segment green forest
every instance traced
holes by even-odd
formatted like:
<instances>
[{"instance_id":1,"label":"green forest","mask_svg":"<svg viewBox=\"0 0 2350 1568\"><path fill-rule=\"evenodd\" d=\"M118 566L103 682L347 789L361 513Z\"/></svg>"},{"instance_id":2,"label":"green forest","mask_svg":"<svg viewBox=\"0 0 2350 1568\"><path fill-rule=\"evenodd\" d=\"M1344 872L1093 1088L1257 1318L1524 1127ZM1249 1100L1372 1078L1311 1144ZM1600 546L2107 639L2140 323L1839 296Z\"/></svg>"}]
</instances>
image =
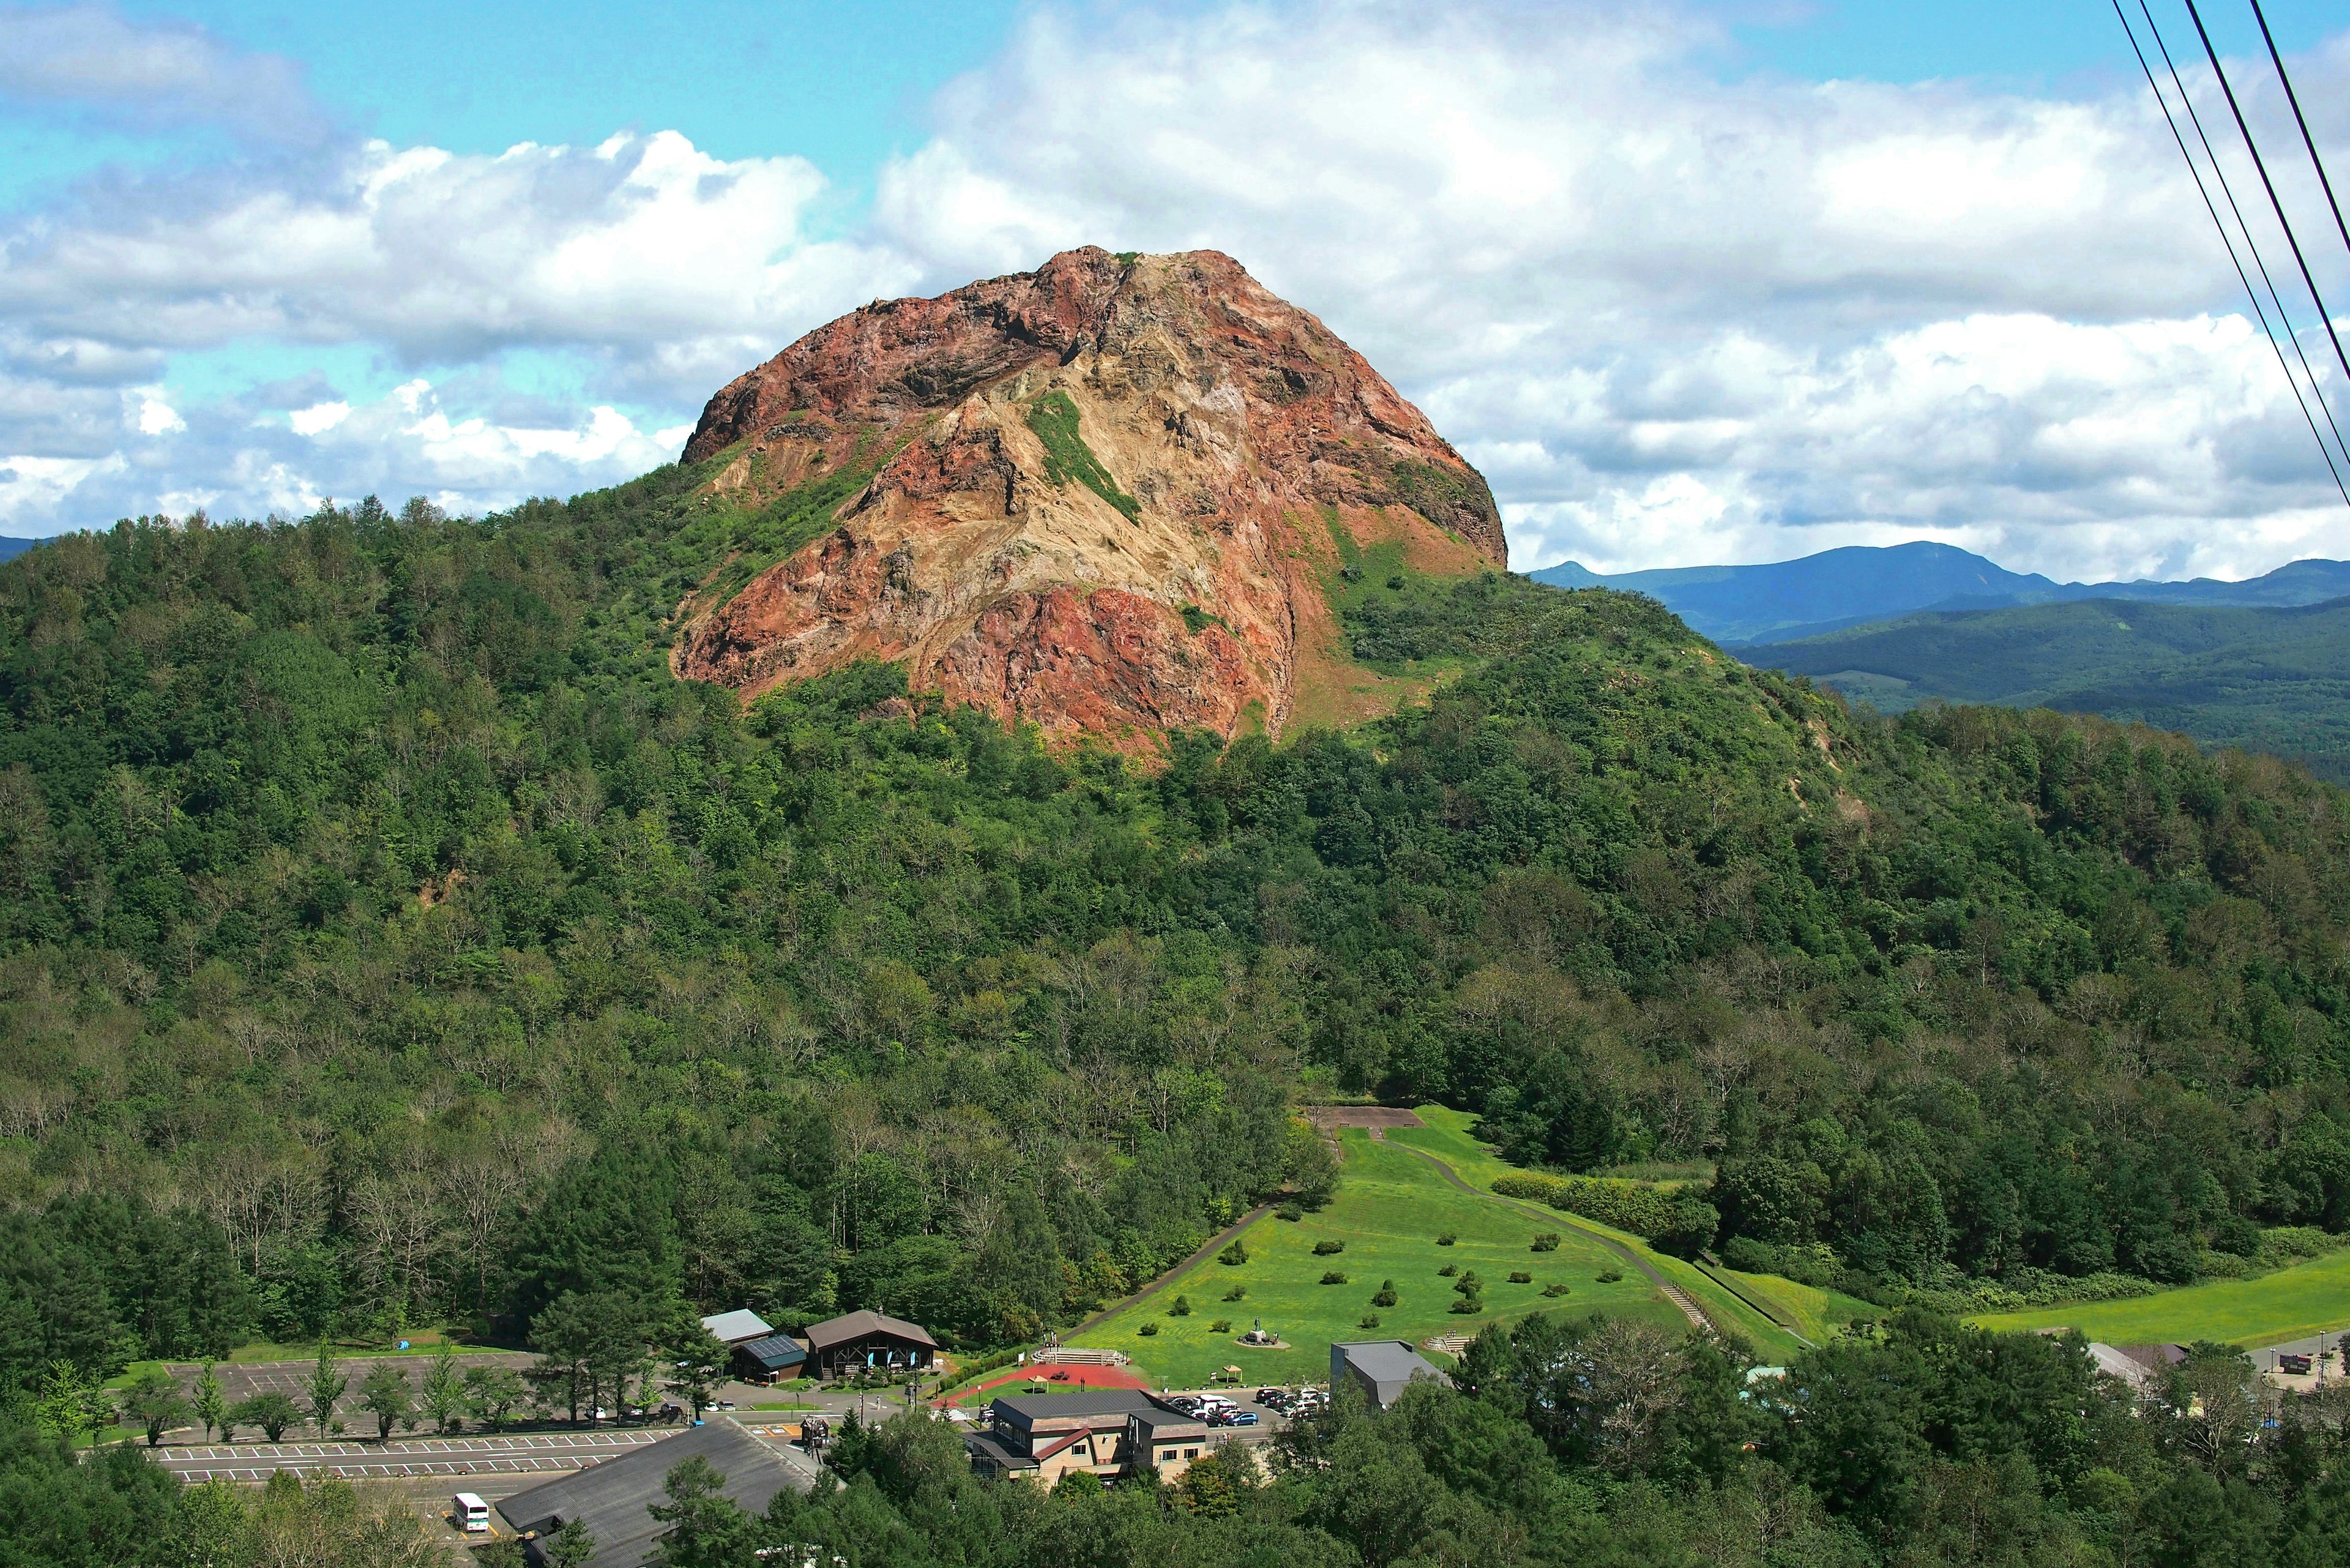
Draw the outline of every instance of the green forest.
<instances>
[{"instance_id":1,"label":"green forest","mask_svg":"<svg viewBox=\"0 0 2350 1568\"><path fill-rule=\"evenodd\" d=\"M0 568L0 1373L20 1421L46 1378L431 1325L567 1355L583 1322L648 1354L693 1313L747 1305L788 1326L863 1305L917 1319L966 1351L1020 1344L1128 1293L1261 1199L1323 1199L1339 1173L1296 1107L1349 1095L1461 1106L1513 1163L1561 1176L1675 1161L1711 1170L1661 1241L1859 1295L1887 1318L1807 1357L1784 1397L1742 1397L1739 1346L1650 1345L1637 1381L1669 1402L1625 1430L1557 1384L1606 1324L1489 1334L1463 1366L1464 1390L1295 1436L1277 1485L1217 1498L987 1498L918 1431L883 1429L847 1449L851 1487L809 1505L867 1532L855 1562L1136 1561L1874 1563L1961 1536L2032 1562L2340 1561L2338 1526L2333 1417L2207 1441L2220 1392L2157 1421L2117 1415L2074 1345L1958 1330L1945 1314L2247 1273L2350 1231L2350 840L2340 793L2289 764L2090 717L1978 707L1860 715L1804 680L1746 668L1638 597L1399 573L1347 600L1353 656L1376 670L1445 669L1433 700L1353 731L1234 742L1177 734L1152 766L944 707L889 666L849 668L754 702L670 675L673 607L726 565L736 529L688 467L475 520L369 503L264 525L144 519L40 546ZM159 1552L188 1503L112 1456L72 1483ZM0 1537L57 1486L57 1456L26 1428L0 1441ZM2213 1346L2194 1376L2250 1375ZM1742 1558L1701 1532L1740 1518Z\"/></svg>"},{"instance_id":2,"label":"green forest","mask_svg":"<svg viewBox=\"0 0 2350 1568\"><path fill-rule=\"evenodd\" d=\"M2091 712L2184 732L2210 745L2239 746L2293 758L2335 783L2350 782L2350 599L2301 606L2235 607L2103 599L1998 609L1921 614L1796 640L1742 648L1741 656L1761 665L1811 676L1890 713L1929 701L2037 706Z\"/></svg>"}]
</instances>

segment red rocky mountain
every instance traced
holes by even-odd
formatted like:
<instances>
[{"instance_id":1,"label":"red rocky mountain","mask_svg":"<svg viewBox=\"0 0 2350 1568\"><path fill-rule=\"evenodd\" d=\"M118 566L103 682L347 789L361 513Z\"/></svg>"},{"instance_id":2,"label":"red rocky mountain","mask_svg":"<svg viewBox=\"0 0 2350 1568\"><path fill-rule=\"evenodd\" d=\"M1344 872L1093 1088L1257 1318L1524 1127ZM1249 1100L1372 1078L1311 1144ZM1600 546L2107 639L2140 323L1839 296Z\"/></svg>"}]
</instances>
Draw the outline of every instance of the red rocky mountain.
<instances>
[{"instance_id":1,"label":"red rocky mountain","mask_svg":"<svg viewBox=\"0 0 2350 1568\"><path fill-rule=\"evenodd\" d=\"M939 297L874 303L811 333L712 397L683 456L690 462L730 456L709 483L713 504L799 523L719 573L682 606L673 663L681 674L757 691L863 657L906 661L915 687L1030 720L1065 739L1087 732L1127 749L1147 749L1169 727L1280 731L1304 718L1345 719L1396 695L1345 658L1328 594L1343 554L1391 543L1413 567L1449 575L1506 564L1501 521L1485 482L1377 371L1312 315L1276 297L1221 253L1116 256L1091 246L1056 255L1035 272L978 282Z\"/></svg>"}]
</instances>

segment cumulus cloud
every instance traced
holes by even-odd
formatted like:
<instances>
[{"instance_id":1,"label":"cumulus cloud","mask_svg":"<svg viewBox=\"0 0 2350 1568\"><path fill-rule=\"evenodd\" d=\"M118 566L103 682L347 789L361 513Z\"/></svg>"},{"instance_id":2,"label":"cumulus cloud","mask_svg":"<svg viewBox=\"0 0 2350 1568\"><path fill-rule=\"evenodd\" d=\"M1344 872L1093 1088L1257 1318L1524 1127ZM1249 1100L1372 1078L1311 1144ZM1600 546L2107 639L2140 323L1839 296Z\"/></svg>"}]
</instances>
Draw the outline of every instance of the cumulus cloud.
<instances>
[{"instance_id":1,"label":"cumulus cloud","mask_svg":"<svg viewBox=\"0 0 2350 1568\"><path fill-rule=\"evenodd\" d=\"M826 182L811 163L794 156L723 161L673 132L616 136L594 149L523 144L493 157L366 142L310 181L205 192L192 211L170 180L109 194L105 211L40 215L0 238L0 312L39 342L197 348L253 337L379 344L409 363L468 361L515 346L577 348L634 364L644 376L741 359L809 317L913 276L910 267L865 245L810 239L806 223Z\"/></svg>"},{"instance_id":2,"label":"cumulus cloud","mask_svg":"<svg viewBox=\"0 0 2350 1568\"><path fill-rule=\"evenodd\" d=\"M329 132L328 120L308 93L300 66L279 56L235 50L197 26L172 22L132 23L110 6L87 4L58 6L0 5L0 99L69 106L141 129L213 123L246 139L272 142L317 140Z\"/></svg>"},{"instance_id":3,"label":"cumulus cloud","mask_svg":"<svg viewBox=\"0 0 2350 1568\"><path fill-rule=\"evenodd\" d=\"M0 456L0 511L21 537L98 524L115 516L205 510L215 515L300 515L329 497L423 495L452 511L475 511L532 494L564 493L627 479L673 458L689 431L682 427L647 430L608 404L582 409L559 419L505 418L474 405L496 400L496 384L472 377L441 386L420 377L371 401L300 401L301 383L262 389L260 395L176 409L148 389L127 394L116 449L99 460Z\"/></svg>"},{"instance_id":4,"label":"cumulus cloud","mask_svg":"<svg viewBox=\"0 0 2350 1568\"><path fill-rule=\"evenodd\" d=\"M1599 568L1782 556L1840 543L1942 537L2058 575L2259 571L2297 554L2350 555L2350 532L2268 348L2229 294L2235 283L2141 82L2041 98L1955 83L1808 82L1743 71L1728 34L1696 9L1311 0L1210 11L1037 12L999 59L939 95L930 139L884 169L862 226L835 235L824 177L796 156L719 160L671 131L486 155L342 141L296 162L93 182L64 204L0 222L0 451L23 452L0 487L0 530L149 509L165 493L250 512L406 486L463 508L607 481L670 455L703 397L794 337L861 301L1029 266L1066 245L1224 249L1364 349L1492 476L1523 566L1575 556ZM211 400L168 389L174 355L248 342L368 346L395 372L370 389L320 377ZM2296 65L2330 153L2350 152L2350 36ZM184 55L191 83L278 69L170 28L140 31L159 82ZM75 79L68 47L0 45L0 91ZM519 400L498 368L516 349L559 358L580 390ZM41 11L49 36L124 25L111 11ZM2255 124L2287 148L2279 104L2252 85Z\"/></svg>"},{"instance_id":5,"label":"cumulus cloud","mask_svg":"<svg viewBox=\"0 0 2350 1568\"><path fill-rule=\"evenodd\" d=\"M2009 563L2067 572L2265 569L2286 549L2350 553L2350 531L2266 345L2225 311L2234 281L2142 83L2072 101L1984 92L1964 84L1812 83L1724 74L1721 34L1691 13L1332 4L1186 17L1148 13L1103 28L1043 16L1002 59L942 95L936 137L884 174L880 222L938 277L998 269L1082 240L1149 250L1211 244L1322 315L1411 393L1494 479L1522 565L1575 556L1602 567L1777 557L1834 544L1936 536L1996 548ZM2303 66L2305 98L2339 101L2350 61L2341 42ZM2281 147L2287 131L2257 91L2252 108Z\"/></svg>"}]
</instances>

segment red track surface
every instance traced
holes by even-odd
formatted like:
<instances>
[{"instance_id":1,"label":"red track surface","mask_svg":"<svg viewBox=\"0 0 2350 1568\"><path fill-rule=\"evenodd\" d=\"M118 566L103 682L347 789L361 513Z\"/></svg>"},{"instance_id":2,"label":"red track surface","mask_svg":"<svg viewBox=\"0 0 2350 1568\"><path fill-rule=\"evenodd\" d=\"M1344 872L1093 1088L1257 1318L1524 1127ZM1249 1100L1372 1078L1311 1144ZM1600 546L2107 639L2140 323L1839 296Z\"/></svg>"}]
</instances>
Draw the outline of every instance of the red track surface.
<instances>
[{"instance_id":1,"label":"red track surface","mask_svg":"<svg viewBox=\"0 0 2350 1568\"><path fill-rule=\"evenodd\" d=\"M1043 1374L1051 1391L1072 1391L1081 1388L1145 1389L1150 1386L1147 1379L1126 1368L1091 1366L1065 1366L1043 1369L1016 1367L993 1375L971 1388L955 1394L948 1403L964 1403L1012 1384L1018 1384L1024 1393L1030 1379Z\"/></svg>"}]
</instances>

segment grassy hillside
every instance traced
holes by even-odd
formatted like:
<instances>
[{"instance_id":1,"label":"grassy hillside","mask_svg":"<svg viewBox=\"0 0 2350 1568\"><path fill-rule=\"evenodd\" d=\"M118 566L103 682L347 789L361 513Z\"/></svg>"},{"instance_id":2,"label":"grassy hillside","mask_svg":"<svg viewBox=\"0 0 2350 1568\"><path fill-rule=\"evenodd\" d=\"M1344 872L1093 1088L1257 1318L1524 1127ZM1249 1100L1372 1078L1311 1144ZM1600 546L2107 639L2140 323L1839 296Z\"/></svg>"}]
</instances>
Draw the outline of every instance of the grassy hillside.
<instances>
[{"instance_id":1,"label":"grassy hillside","mask_svg":"<svg viewBox=\"0 0 2350 1568\"><path fill-rule=\"evenodd\" d=\"M2184 732L2210 744L2239 746L2300 760L2332 778L2350 777L2350 599L2303 607L2214 608L2105 600L1911 617L1806 639L1744 648L1740 654L1756 666L1811 676L1886 712L1901 712L1923 701L1985 702L2089 712Z\"/></svg>"},{"instance_id":2,"label":"grassy hillside","mask_svg":"<svg viewBox=\"0 0 2350 1568\"><path fill-rule=\"evenodd\" d=\"M1485 1324L1544 1311L1628 1316L1679 1331L1683 1315L1603 1245L1449 1186L1431 1166L1357 1129L1345 1129L1340 1187L1330 1205L1295 1222L1268 1216L1243 1234L1248 1262L1232 1266L1211 1260L1177 1277L1160 1293L1074 1337L1071 1343L1119 1349L1164 1386L1202 1386L1225 1365L1240 1365L1251 1383L1326 1381L1331 1342L1391 1337L1417 1343L1435 1334L1475 1332ZM1438 1272L1447 1266L1480 1276L1485 1310L1473 1315L1451 1313L1457 1278ZM1292 1348L1285 1350L1244 1349L1233 1338L1259 1318ZM1544 1231L1562 1236L1557 1251L1534 1253L1530 1242ZM1388 1279L1396 1285L1397 1304L1374 1307L1370 1299ZM1169 1309L1180 1295L1193 1308L1189 1316L1173 1316ZM1341 1242L1342 1252L1316 1255L1315 1245ZM1347 1275L1344 1285L1320 1282L1331 1272ZM1510 1283L1511 1272L1531 1272L1531 1283ZM1555 1283L1569 1287L1562 1297L1542 1293ZM1596 1276L1611 1270L1623 1278L1603 1284ZM1246 1290L1242 1301L1222 1300L1234 1288ZM1137 1332L1147 1323L1159 1330L1148 1337ZM1211 1329L1222 1319L1232 1326L1220 1334Z\"/></svg>"}]
</instances>

